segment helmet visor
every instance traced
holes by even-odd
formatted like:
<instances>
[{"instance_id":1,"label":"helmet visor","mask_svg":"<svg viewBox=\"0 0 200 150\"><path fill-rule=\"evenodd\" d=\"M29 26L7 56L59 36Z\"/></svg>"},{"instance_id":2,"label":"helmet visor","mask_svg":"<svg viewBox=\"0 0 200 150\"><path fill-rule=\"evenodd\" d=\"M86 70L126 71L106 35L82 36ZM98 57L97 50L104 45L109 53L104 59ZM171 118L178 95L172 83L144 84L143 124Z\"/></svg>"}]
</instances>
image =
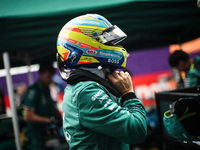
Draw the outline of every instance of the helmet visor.
<instances>
[{"instance_id":1,"label":"helmet visor","mask_svg":"<svg viewBox=\"0 0 200 150\"><path fill-rule=\"evenodd\" d=\"M108 28L102 32L102 33L99 37L101 40L103 44L114 45L115 45L125 39L127 36L122 30L115 25L113 26L112 26L109 28Z\"/></svg>"}]
</instances>

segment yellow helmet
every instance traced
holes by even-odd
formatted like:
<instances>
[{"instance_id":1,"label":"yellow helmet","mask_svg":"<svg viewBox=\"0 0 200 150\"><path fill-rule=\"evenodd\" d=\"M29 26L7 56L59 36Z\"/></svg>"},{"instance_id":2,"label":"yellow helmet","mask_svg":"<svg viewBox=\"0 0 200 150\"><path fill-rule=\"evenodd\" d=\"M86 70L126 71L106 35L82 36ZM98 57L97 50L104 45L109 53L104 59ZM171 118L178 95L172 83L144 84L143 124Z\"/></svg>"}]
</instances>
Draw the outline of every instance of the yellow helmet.
<instances>
[{"instance_id":1,"label":"yellow helmet","mask_svg":"<svg viewBox=\"0 0 200 150\"><path fill-rule=\"evenodd\" d=\"M101 66L107 68L116 68L116 69L125 67L128 55L127 51L123 47L115 45L127 37L125 33L115 25L113 26L107 19L100 15L96 14L87 14L75 18L66 23L59 33L57 41L57 52L58 50L57 56L58 64L66 69L71 68L77 68L78 66L95 67Z\"/></svg>"}]
</instances>

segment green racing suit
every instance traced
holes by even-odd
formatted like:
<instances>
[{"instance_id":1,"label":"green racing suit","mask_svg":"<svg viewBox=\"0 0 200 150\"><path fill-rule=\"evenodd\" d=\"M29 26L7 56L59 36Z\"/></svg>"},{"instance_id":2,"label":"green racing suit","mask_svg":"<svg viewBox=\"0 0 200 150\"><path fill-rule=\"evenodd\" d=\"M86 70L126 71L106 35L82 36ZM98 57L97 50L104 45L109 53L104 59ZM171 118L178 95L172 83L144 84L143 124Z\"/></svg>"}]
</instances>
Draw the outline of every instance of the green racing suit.
<instances>
[{"instance_id":1,"label":"green racing suit","mask_svg":"<svg viewBox=\"0 0 200 150\"><path fill-rule=\"evenodd\" d=\"M121 97L117 97L110 93L105 87L98 83L93 81L86 81L82 82L78 82L77 84L68 84L65 90L63 101L63 128L66 139L70 147L70 150L129 150L129 144L137 144L141 143L145 140L147 132L146 117L145 109L141 101L136 97L134 93L129 93Z\"/></svg>"},{"instance_id":2,"label":"green racing suit","mask_svg":"<svg viewBox=\"0 0 200 150\"><path fill-rule=\"evenodd\" d=\"M189 70L187 71L186 76L186 87L193 87L199 85L200 85L200 57L198 56L196 56L193 61L191 65Z\"/></svg>"}]
</instances>

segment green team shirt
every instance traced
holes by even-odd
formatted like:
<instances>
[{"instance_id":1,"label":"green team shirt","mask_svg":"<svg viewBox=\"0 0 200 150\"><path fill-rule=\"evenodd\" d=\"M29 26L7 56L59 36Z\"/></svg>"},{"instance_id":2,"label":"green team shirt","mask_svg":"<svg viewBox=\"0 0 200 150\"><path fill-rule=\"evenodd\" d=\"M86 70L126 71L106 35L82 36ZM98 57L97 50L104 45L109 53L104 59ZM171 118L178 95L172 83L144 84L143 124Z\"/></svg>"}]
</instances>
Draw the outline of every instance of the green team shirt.
<instances>
[{"instance_id":1,"label":"green team shirt","mask_svg":"<svg viewBox=\"0 0 200 150\"><path fill-rule=\"evenodd\" d=\"M26 109L33 110L37 115L45 117L51 117L53 114L53 101L50 95L50 92L48 87L44 87L39 81L35 83L35 84L28 88L25 98L25 106L24 106ZM35 123L27 122L26 131L29 132L41 132L41 134L45 132L45 127L46 129L47 124Z\"/></svg>"},{"instance_id":2,"label":"green team shirt","mask_svg":"<svg viewBox=\"0 0 200 150\"><path fill-rule=\"evenodd\" d=\"M145 109L141 101L136 98L127 100L122 105L120 102L121 98L114 97L104 86L92 81L86 81L84 82L80 82L75 85L68 84L65 90L65 94L63 100L63 128L66 139L70 147L70 150L129 150L129 144L137 144L143 142L146 137L147 130Z\"/></svg>"},{"instance_id":3,"label":"green team shirt","mask_svg":"<svg viewBox=\"0 0 200 150\"><path fill-rule=\"evenodd\" d=\"M195 67L197 64L200 65L200 57L196 56L194 59L192 64L191 65L189 70L186 74L186 87L193 87L199 84L200 84L200 67L199 70Z\"/></svg>"}]
</instances>

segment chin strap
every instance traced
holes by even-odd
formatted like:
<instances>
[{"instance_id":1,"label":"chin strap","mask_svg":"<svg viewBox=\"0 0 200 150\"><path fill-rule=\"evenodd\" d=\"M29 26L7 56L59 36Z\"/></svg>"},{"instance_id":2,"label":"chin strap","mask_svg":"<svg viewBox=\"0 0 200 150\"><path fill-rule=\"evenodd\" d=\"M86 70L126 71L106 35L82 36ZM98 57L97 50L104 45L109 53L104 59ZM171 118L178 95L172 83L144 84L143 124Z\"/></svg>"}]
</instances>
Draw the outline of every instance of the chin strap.
<instances>
[{"instance_id":1,"label":"chin strap","mask_svg":"<svg viewBox=\"0 0 200 150\"><path fill-rule=\"evenodd\" d=\"M68 80L67 78L67 83L70 84L75 84L81 81L94 81L100 84L105 87L108 91L117 97L121 97L121 96L118 92L109 82L110 81L104 80L106 79L101 78L98 76L92 73L90 73L80 70L82 71L76 70L74 71L73 69L70 74Z\"/></svg>"}]
</instances>

